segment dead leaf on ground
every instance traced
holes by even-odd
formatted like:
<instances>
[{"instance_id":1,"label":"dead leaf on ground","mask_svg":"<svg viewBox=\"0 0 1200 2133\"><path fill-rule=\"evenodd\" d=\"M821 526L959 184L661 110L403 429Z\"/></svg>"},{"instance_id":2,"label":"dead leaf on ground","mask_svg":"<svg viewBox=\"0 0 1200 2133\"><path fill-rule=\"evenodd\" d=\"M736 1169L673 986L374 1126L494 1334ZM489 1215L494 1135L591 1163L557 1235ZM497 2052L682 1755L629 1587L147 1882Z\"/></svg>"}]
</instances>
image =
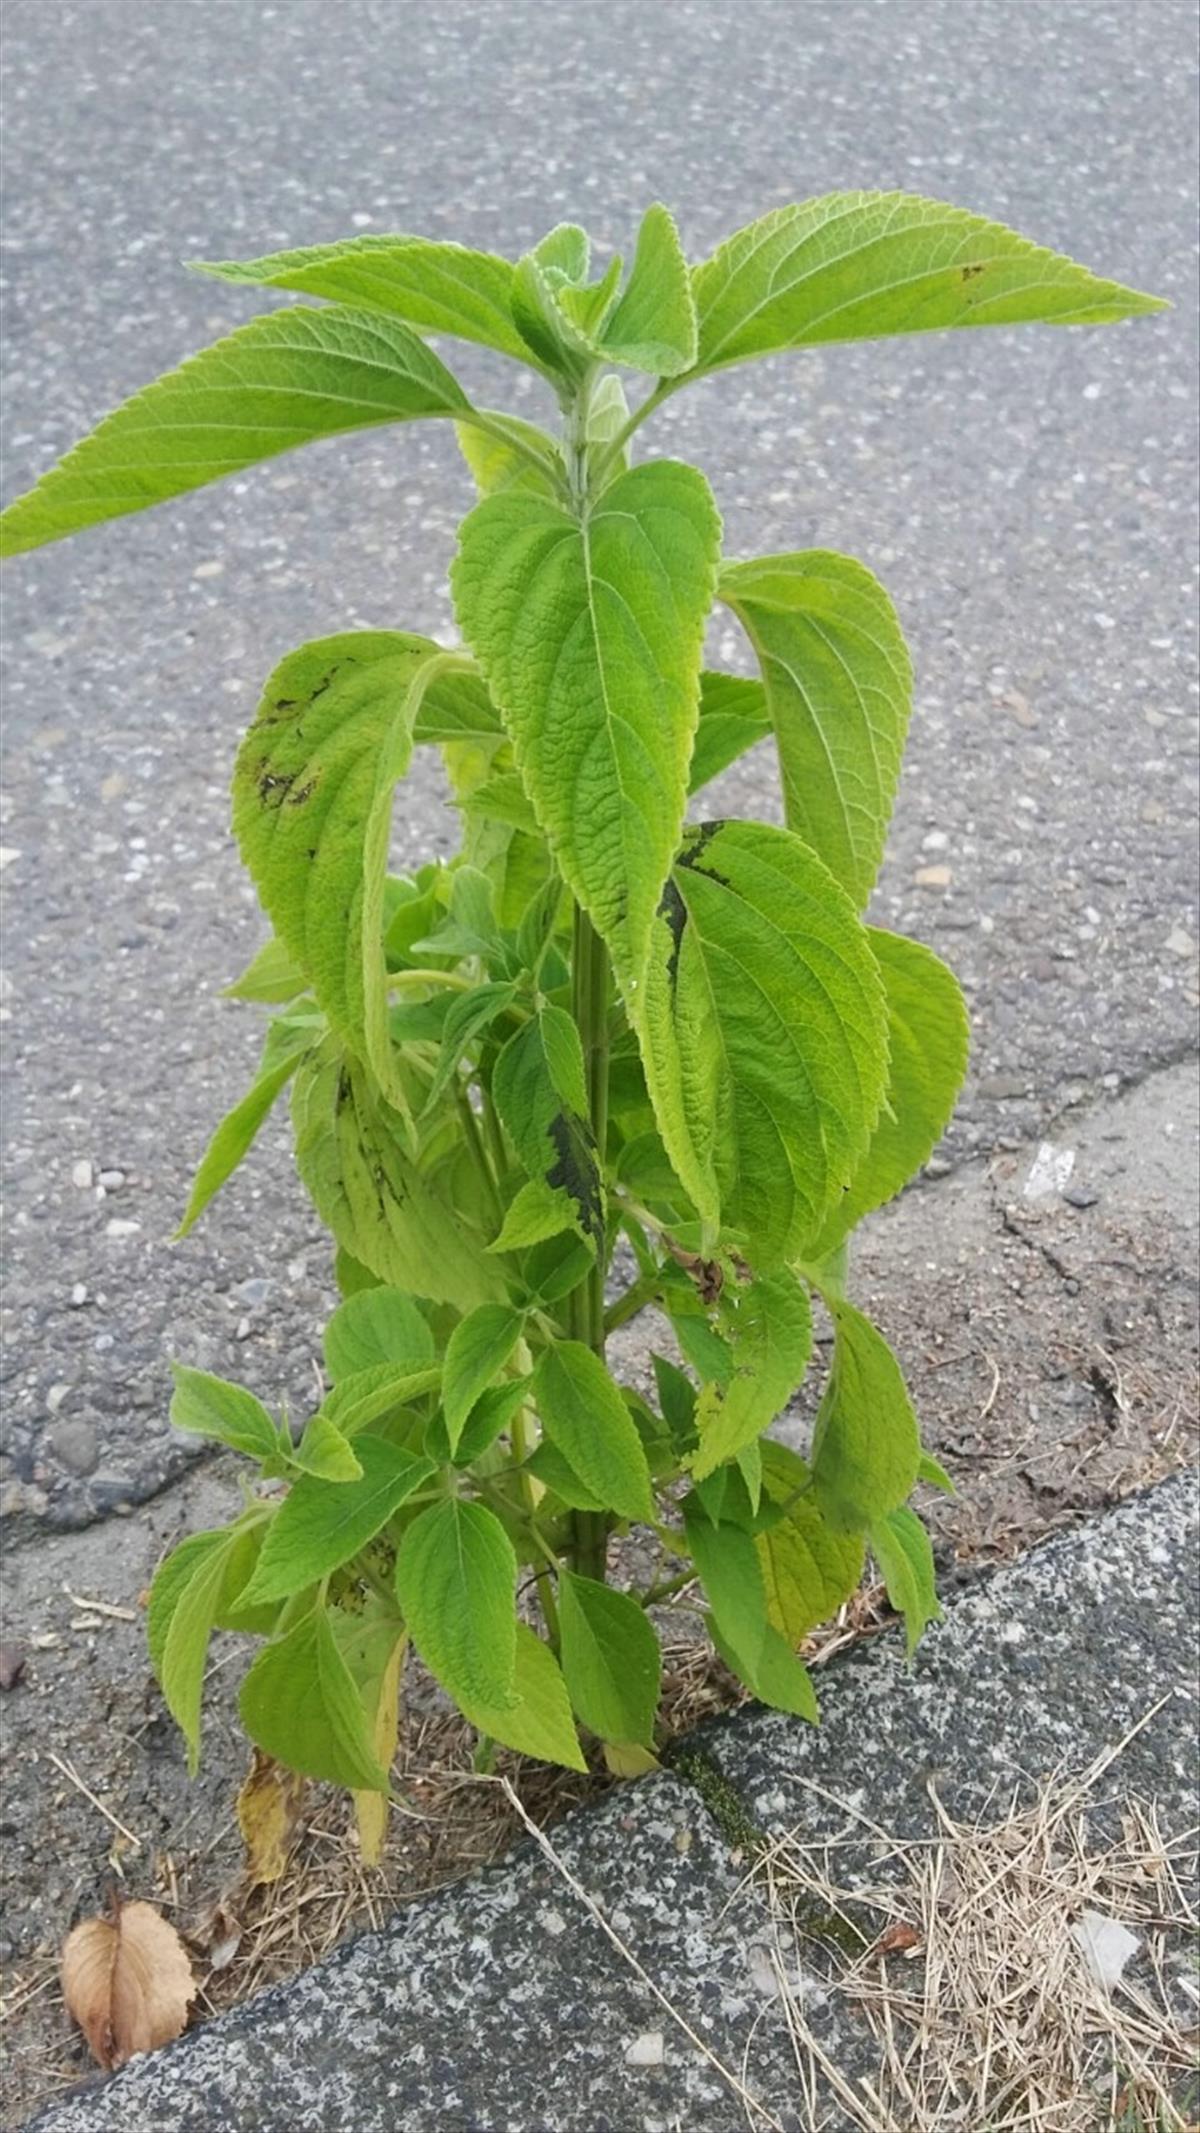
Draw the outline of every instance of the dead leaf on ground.
<instances>
[{"instance_id":1,"label":"dead leaf on ground","mask_svg":"<svg viewBox=\"0 0 1200 2133\"><path fill-rule=\"evenodd\" d=\"M306 1779L255 1748L251 1767L238 1795L236 1812L247 1855L242 1885L248 1889L273 1884L282 1878L307 1788Z\"/></svg>"},{"instance_id":2,"label":"dead leaf on ground","mask_svg":"<svg viewBox=\"0 0 1200 2133\"><path fill-rule=\"evenodd\" d=\"M157 2048L182 2034L196 1987L188 1957L177 1931L147 1902L123 1904L116 1900L111 1920L97 1917L80 1922L64 1940L61 1958L62 1987L68 2009L83 2031L94 2059L107 2071L114 2071L133 2055Z\"/></svg>"},{"instance_id":3,"label":"dead leaf on ground","mask_svg":"<svg viewBox=\"0 0 1200 2133\"><path fill-rule=\"evenodd\" d=\"M882 1960L895 1955L913 1956L923 1945L924 1935L907 1922L897 1921L885 1929L868 1951L868 1960Z\"/></svg>"}]
</instances>

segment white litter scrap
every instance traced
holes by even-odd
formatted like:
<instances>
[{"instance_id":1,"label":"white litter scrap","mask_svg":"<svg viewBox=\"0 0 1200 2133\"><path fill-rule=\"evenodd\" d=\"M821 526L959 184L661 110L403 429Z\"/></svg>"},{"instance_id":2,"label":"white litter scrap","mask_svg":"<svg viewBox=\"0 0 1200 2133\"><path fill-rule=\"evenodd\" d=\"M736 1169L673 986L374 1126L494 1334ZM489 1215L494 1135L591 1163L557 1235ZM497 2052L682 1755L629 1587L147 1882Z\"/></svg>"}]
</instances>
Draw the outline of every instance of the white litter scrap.
<instances>
[{"instance_id":1,"label":"white litter scrap","mask_svg":"<svg viewBox=\"0 0 1200 2133\"><path fill-rule=\"evenodd\" d=\"M1110 1991L1120 1984L1126 1967L1142 1944L1122 1923L1086 1908L1079 1919L1071 1928L1071 1934L1096 1982Z\"/></svg>"},{"instance_id":2,"label":"white litter scrap","mask_svg":"<svg viewBox=\"0 0 1200 2133\"><path fill-rule=\"evenodd\" d=\"M1026 1200L1034 1201L1062 1193L1070 1181L1076 1161L1076 1152L1073 1148L1065 1147L1047 1141L1040 1144L1024 1185L1023 1194Z\"/></svg>"},{"instance_id":3,"label":"white litter scrap","mask_svg":"<svg viewBox=\"0 0 1200 2133\"><path fill-rule=\"evenodd\" d=\"M625 2062L628 2066L645 2068L658 2067L664 2063L665 2051L665 2040L663 2031L645 2032L633 2039L625 2051Z\"/></svg>"}]
</instances>

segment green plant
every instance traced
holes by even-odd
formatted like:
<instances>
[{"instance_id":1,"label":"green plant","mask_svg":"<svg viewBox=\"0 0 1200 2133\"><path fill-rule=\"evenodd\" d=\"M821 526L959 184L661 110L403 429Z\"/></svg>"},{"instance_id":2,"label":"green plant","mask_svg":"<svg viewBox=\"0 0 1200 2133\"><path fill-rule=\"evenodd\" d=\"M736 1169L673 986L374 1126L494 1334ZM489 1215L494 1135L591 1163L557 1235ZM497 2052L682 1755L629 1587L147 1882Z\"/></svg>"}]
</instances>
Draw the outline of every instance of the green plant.
<instances>
[{"instance_id":1,"label":"green plant","mask_svg":"<svg viewBox=\"0 0 1200 2133\"><path fill-rule=\"evenodd\" d=\"M187 1230L232 1171L289 1082L298 1171L335 1240L342 1301L324 1333L328 1393L298 1435L243 1388L177 1367L172 1420L242 1452L287 1493L252 1491L233 1526L188 1537L161 1567L150 1601L149 1640L167 1701L197 1754L204 1659L213 1625L265 1637L241 1691L246 1730L272 1756L361 1793L366 1827L386 1784L407 1638L483 1737L579 1768L578 1720L622 1771L647 1766L654 1745L661 1662L648 1606L698 1576L717 1649L756 1696L811 1718L816 1698L796 1646L854 1588L870 1546L913 1641L936 1611L929 1541L907 1501L918 1479L941 1485L889 1346L845 1294L849 1232L921 1167L948 1120L966 1063L967 1024L956 980L928 949L864 923L900 767L912 676L890 600L862 564L823 551L723 560L717 507L700 472L665 458L629 465L633 437L673 393L736 362L821 342L1022 321L1098 324L1161 307L971 214L901 195L851 194L775 211L689 269L667 210L647 211L627 277L618 259L592 281L584 230L559 226L518 263L442 242L375 236L203 270L226 281L326 299L254 319L123 405L3 515L5 545L16 552L177 495L321 435L426 416L452 422L482 499L463 522L452 584L465 650L389 630L337 635L302 646L274 670L236 761L233 828L274 933L231 995L273 1005L258 1077L203 1155L183 1224ZM399 877L387 870L394 795L415 747L440 747L465 827L461 854ZM532 370L561 409L561 434L475 406L415 328L482 343ZM770 736L778 751L787 827L687 818L696 794L747 747ZM653 1299L669 1319L683 1363L657 1357L654 1404L611 1378L604 1336ZM809 1364L814 1295L832 1318L835 1346L808 1463L767 1435ZM715 599L743 623L760 677L706 671L701 646ZM606 1584L610 1538L633 1525L654 1539L658 1564L637 1592ZM618 372L655 381L631 412ZM541 1636L517 1606L523 1578L540 1609Z\"/></svg>"}]
</instances>

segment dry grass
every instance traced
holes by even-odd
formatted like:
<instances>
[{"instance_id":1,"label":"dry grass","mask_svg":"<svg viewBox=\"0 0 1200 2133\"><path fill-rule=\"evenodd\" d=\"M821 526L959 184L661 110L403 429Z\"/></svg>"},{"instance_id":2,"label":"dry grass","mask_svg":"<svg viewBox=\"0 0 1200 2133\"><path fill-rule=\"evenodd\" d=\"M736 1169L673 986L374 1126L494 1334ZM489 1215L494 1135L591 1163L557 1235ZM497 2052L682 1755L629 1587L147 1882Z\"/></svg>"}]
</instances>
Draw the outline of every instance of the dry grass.
<instances>
[{"instance_id":1,"label":"dry grass","mask_svg":"<svg viewBox=\"0 0 1200 2133\"><path fill-rule=\"evenodd\" d=\"M1200 1981L1196 1966L1196 1913L1184 1891L1197 1870L1194 1834L1168 1842L1151 1804L1101 1795L1098 1789L1119 1750L1110 1750L1075 1780L1058 1773L972 1823L956 1821L930 1787L938 1834L928 1842L904 1843L844 1804L843 1832L817 1845L792 1835L771 1844L757 1865L772 1920L771 1962L799 2073L805 2133L832 2126L882 2133L1084 2133L1102 2128L1141 2133L1194 2133L1177 2098L1197 2064ZM1110 1987L1095 1975L1078 1944L1079 1921L1088 1912L1122 1923L1141 1944L1128 1973ZM868 2047L873 2073L851 2078L837 2063L810 2016L825 1997L840 2003ZM838 1942L858 1952L832 1954Z\"/></svg>"}]
</instances>

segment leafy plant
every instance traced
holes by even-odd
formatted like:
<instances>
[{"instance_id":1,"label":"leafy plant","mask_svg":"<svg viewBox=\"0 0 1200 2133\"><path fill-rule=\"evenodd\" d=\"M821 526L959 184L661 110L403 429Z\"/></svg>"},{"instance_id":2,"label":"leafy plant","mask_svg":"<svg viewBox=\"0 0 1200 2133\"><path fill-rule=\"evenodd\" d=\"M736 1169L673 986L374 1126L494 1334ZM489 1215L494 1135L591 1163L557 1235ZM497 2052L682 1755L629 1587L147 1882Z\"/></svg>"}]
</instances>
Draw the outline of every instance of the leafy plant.
<instances>
[{"instance_id":1,"label":"leafy plant","mask_svg":"<svg viewBox=\"0 0 1200 2133\"><path fill-rule=\"evenodd\" d=\"M451 422L479 490L451 573L463 648L393 629L332 635L291 652L270 676L234 770L233 828L273 933L231 993L272 1007L258 1076L202 1157L182 1228L196 1221L290 1084L297 1170L335 1240L342 1301L325 1330L326 1396L298 1433L245 1389L177 1367L172 1419L250 1458L263 1482L231 1527L188 1537L161 1567L149 1607L150 1646L167 1701L197 1755L205 1653L214 1626L264 1638L241 1690L246 1731L269 1756L354 1790L376 1842L407 1640L485 1738L581 1768L580 1724L621 1771L647 1766L655 1745L661 1664L649 1604L698 1578L717 1650L757 1697L811 1719L817 1702L796 1647L853 1590L870 1547L913 1641L937 1610L928 1539L907 1502L918 1480L939 1482L890 1347L846 1294L849 1233L924 1164L950 1116L968 1051L957 982L931 951L864 921L896 787L912 693L909 657L889 597L863 564L820 550L729 561L704 475L669 458L629 463L634 438L670 395L735 363L813 344L979 325L1104 323L1161 307L969 213L902 195L843 194L772 212L690 268L667 210L647 211L631 262L591 278L586 232L561 225L516 263L449 243L379 235L202 269L223 281L321 298L245 324L125 404L3 514L5 546L18 552L170 498L332 432L429 417ZM394 797L415 748L439 748L464 823L461 853L403 876L388 871ZM479 342L533 371L561 412L558 432L473 404L422 331ZM767 739L777 748L787 827L704 817L703 787L746 749ZM653 1300L669 1322L680 1361L658 1356L653 1404L609 1375L605 1334ZM810 1363L814 1297L832 1320L833 1354L808 1461L769 1436ZM704 635L715 600L740 620L760 671L754 681L704 667ZM638 1590L608 1584L611 1540L637 1526L659 1560ZM653 381L631 412L621 376Z\"/></svg>"}]
</instances>

